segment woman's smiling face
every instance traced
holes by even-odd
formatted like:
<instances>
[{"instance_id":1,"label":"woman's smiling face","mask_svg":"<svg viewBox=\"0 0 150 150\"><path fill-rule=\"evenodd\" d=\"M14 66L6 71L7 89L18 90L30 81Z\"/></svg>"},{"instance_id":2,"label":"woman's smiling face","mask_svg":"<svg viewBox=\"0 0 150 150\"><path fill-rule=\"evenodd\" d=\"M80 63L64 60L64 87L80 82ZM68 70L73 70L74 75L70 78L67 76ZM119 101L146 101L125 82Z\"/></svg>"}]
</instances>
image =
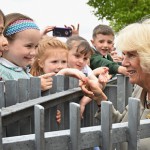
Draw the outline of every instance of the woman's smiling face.
<instances>
[{"instance_id":1,"label":"woman's smiling face","mask_svg":"<svg viewBox=\"0 0 150 150\"><path fill-rule=\"evenodd\" d=\"M137 51L123 51L123 60L122 65L126 67L127 69L128 74L129 72L129 79L132 84L137 84L141 86L144 84L147 79L147 78L149 75L149 74L144 72L140 64L140 59L138 54Z\"/></svg>"}]
</instances>

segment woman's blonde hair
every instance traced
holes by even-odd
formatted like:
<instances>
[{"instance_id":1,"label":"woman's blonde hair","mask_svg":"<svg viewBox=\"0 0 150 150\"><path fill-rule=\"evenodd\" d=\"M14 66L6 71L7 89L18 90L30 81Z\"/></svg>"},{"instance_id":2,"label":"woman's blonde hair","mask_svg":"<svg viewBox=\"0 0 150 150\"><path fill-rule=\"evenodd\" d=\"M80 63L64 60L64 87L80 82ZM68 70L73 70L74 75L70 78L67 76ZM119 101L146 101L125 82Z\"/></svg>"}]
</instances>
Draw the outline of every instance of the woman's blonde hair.
<instances>
[{"instance_id":1,"label":"woman's blonde hair","mask_svg":"<svg viewBox=\"0 0 150 150\"><path fill-rule=\"evenodd\" d=\"M34 76L38 76L44 74L43 70L44 69L40 67L40 64L44 63L45 59L46 59L51 56L57 55L59 53L66 53L67 56L68 52L68 49L65 43L53 37L45 36L39 41L39 42L38 46L36 50L36 54L35 59L32 66L31 65L31 69L30 73Z\"/></svg>"},{"instance_id":2,"label":"woman's blonde hair","mask_svg":"<svg viewBox=\"0 0 150 150\"><path fill-rule=\"evenodd\" d=\"M129 25L120 31L117 37L117 43L116 45L119 50L124 51L137 51L138 54L140 59L140 64L144 72L150 73L150 24L145 22L146 23L142 22L143 23L134 23Z\"/></svg>"}]
</instances>

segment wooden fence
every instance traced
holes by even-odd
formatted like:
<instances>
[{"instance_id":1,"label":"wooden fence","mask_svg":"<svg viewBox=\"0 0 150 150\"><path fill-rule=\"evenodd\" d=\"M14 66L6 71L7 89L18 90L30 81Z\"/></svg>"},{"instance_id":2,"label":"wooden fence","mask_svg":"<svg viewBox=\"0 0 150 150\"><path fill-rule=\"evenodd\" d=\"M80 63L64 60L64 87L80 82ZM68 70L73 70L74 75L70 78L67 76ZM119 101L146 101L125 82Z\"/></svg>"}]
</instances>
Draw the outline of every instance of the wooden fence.
<instances>
[{"instance_id":1,"label":"wooden fence","mask_svg":"<svg viewBox=\"0 0 150 150\"><path fill-rule=\"evenodd\" d=\"M69 103L74 102L78 103L83 95L82 91L78 86L78 81L74 78L63 76L58 76L53 78L53 88L41 94L40 86L40 82L39 78L34 77L30 79L19 79L18 81L12 80L7 81L3 82L0 82L0 108L2 108L3 133L3 137L7 137L12 136L29 134L34 133L34 124L33 109L34 105L38 104L42 105L45 109L45 131L54 131L58 130L69 129ZM112 101L115 107L121 111L123 110L126 104L127 99L131 95L131 87L133 86L127 84L128 79L121 75L118 75L118 78L111 81L109 83L105 89L105 92L108 97L108 99ZM100 124L100 122L93 117L97 109L96 103L94 101L89 104L86 107L84 115L84 118L81 123L81 127L86 127ZM55 118L57 109L60 109L62 114L62 120L61 125L58 125ZM125 90L129 88L130 90Z\"/></svg>"},{"instance_id":2,"label":"wooden fence","mask_svg":"<svg viewBox=\"0 0 150 150\"><path fill-rule=\"evenodd\" d=\"M53 78L54 82L53 83L53 88L45 92L41 93L40 86L40 80L37 78L31 78L30 80L26 79L21 79L17 81L12 81L0 82L0 97L1 101L0 102L1 111L2 119L1 117L2 123L2 134L0 134L3 139L9 139L6 137L14 136L23 135L23 138L30 135L35 133L36 129L36 124L34 126L34 105L40 104L44 109L44 126L43 130L44 132L55 131L59 133L58 129L59 130L69 129L71 127L69 123L69 119L73 108L69 109L69 103L74 102L79 103L79 101L83 95L82 91L78 86L78 80L69 77L59 76ZM119 111L122 112L127 103L129 95L131 96L132 89L132 85L130 85L127 78L119 74L117 78L109 82L105 89L105 92L108 98ZM84 118L81 122L81 127L86 127L98 125L101 123L94 118L95 111L97 110L97 106L94 101L86 106L86 109L84 114ZM62 120L61 125L57 125L55 118L57 109L60 109L62 114ZM30 145L33 149L35 148L34 142ZM54 142L53 144L57 147L57 144ZM31 135L32 139L35 135ZM11 138L17 138L16 136ZM5 145L3 141L3 147ZM100 134L95 134L98 136ZM56 133L52 132L50 133Z\"/></svg>"}]
</instances>

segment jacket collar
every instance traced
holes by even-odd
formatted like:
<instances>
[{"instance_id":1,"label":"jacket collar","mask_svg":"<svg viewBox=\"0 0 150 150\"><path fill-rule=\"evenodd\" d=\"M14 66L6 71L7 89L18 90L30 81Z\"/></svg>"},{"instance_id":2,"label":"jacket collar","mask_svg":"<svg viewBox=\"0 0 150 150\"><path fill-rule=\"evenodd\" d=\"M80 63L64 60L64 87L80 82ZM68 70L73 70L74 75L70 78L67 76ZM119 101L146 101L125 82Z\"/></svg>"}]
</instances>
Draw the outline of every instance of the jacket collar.
<instances>
[{"instance_id":1,"label":"jacket collar","mask_svg":"<svg viewBox=\"0 0 150 150\"><path fill-rule=\"evenodd\" d=\"M0 63L2 66L6 66L4 67L11 69L9 70L13 70L17 72L26 71L24 72L29 72L29 68L27 67L23 68L16 65L6 59L2 57L0 59Z\"/></svg>"}]
</instances>

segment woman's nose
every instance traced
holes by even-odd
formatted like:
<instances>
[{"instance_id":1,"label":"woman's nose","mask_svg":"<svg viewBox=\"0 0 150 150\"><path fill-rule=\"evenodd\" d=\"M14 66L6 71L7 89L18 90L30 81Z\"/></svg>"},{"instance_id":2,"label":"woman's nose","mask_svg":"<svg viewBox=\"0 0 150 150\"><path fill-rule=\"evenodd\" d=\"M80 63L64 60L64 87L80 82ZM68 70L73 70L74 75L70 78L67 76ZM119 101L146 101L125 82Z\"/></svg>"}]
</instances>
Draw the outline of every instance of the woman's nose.
<instances>
[{"instance_id":1,"label":"woman's nose","mask_svg":"<svg viewBox=\"0 0 150 150\"><path fill-rule=\"evenodd\" d=\"M122 66L128 66L129 64L129 62L127 58L125 57L123 57Z\"/></svg>"}]
</instances>

